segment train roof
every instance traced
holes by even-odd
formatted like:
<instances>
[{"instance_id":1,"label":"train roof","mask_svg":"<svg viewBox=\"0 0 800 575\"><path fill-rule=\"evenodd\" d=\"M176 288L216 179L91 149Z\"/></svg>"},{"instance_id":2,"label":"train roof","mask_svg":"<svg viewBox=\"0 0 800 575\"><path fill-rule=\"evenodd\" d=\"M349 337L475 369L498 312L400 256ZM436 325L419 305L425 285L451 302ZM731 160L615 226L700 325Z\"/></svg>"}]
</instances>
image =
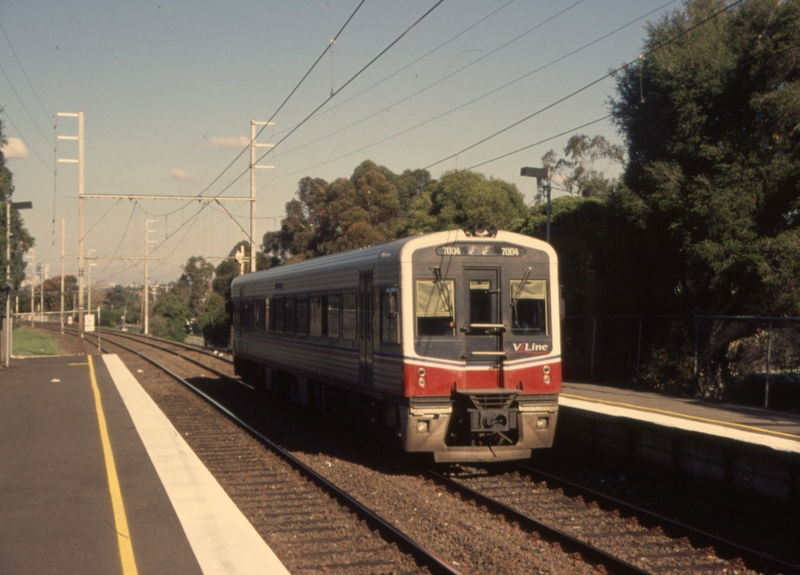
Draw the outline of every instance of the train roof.
<instances>
[{"instance_id":1,"label":"train roof","mask_svg":"<svg viewBox=\"0 0 800 575\"><path fill-rule=\"evenodd\" d=\"M312 272L316 274L325 274L327 270L333 271L345 267L380 267L410 261L410 254L418 248L458 242L505 242L525 245L548 253L551 262L556 263L556 254L550 245L540 240L527 236L510 232L499 231L493 236L468 235L462 230L450 230L416 235L369 247L308 259L301 262L283 265L260 271L239 276L233 280L232 287L240 288L250 284L266 280L279 281L286 277Z\"/></svg>"}]
</instances>

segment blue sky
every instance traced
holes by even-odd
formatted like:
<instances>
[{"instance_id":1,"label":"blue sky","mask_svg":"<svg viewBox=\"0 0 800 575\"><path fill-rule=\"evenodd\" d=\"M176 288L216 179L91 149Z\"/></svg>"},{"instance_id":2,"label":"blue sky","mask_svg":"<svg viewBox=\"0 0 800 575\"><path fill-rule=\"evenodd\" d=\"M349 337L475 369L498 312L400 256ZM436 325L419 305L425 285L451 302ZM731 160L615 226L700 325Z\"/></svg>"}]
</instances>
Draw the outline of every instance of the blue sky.
<instances>
[{"instance_id":1,"label":"blue sky","mask_svg":"<svg viewBox=\"0 0 800 575\"><path fill-rule=\"evenodd\" d=\"M36 261L50 263L51 276L60 274L60 218L66 218L66 254L78 255L77 168L61 162L54 173L54 147L59 158L77 158L77 145L53 135L77 135L77 121L55 114L85 112L85 193L98 194L249 195L248 152L235 161L249 139L250 119L269 120L359 5L361 0L306 0L221 2L160 0L129 2L4 0L0 6L0 99L8 165L14 174L15 201L33 201L35 210L22 213L36 242ZM276 228L301 177L345 178L366 158L397 171L427 167L435 178L446 170L469 168L515 183L530 202L536 181L519 176L519 167L541 165L541 156L551 148L561 152L569 134L498 160L494 159L603 117L614 92L614 79L605 80L480 145L454 155L589 84L639 54L647 24L682 6L678 0L445 0L345 88L341 87L438 2L434 0L366 0L323 58L257 141L280 144L259 163L274 166L274 170L258 170L257 238ZM92 280L118 283L141 282L143 265L112 256L143 256L146 224L151 229L152 281L176 280L189 255L202 255L216 265L244 235L221 208L196 202L143 200L118 202L106 198L86 200L86 251L99 258ZM570 133L601 134L619 143L615 129L607 120ZM249 208L246 202L226 202L225 206L249 231ZM77 261L68 257L65 273L77 273ZM287 135L326 100L327 104L311 119Z\"/></svg>"}]
</instances>

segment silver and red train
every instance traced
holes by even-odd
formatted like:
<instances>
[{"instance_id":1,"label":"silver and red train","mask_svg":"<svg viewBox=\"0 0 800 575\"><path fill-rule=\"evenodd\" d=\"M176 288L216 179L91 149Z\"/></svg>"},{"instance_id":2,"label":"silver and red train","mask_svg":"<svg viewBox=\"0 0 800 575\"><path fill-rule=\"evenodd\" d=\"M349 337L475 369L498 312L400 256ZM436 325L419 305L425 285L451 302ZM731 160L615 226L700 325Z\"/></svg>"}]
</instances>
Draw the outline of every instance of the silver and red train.
<instances>
[{"instance_id":1,"label":"silver and red train","mask_svg":"<svg viewBox=\"0 0 800 575\"><path fill-rule=\"evenodd\" d=\"M260 388L276 392L327 415L364 428L367 433L386 428L398 435L406 452L431 452L436 461L489 461L528 458L532 449L552 446L561 386L560 306L556 254L548 244L524 235L480 229L423 234L368 248L321 257L238 277L232 282L233 316L232 343L236 372Z\"/></svg>"}]
</instances>

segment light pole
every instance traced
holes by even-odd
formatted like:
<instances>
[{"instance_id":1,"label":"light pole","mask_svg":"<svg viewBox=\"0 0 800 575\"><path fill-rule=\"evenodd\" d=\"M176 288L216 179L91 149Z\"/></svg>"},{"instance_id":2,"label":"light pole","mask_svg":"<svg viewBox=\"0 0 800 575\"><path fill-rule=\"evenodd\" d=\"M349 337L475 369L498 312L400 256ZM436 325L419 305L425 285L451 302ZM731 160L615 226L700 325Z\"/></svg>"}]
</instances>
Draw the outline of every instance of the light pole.
<instances>
[{"instance_id":1,"label":"light pole","mask_svg":"<svg viewBox=\"0 0 800 575\"><path fill-rule=\"evenodd\" d=\"M11 231L10 233L11 223L11 208L19 210L24 209L32 209L32 202L14 202L6 201L6 258L7 262L6 269L6 304L5 327L6 336L5 339L5 349L4 364L6 368L10 365L11 342L11 333L10 308L11 286L10 259L11 255L10 245Z\"/></svg>"},{"instance_id":2,"label":"light pole","mask_svg":"<svg viewBox=\"0 0 800 575\"><path fill-rule=\"evenodd\" d=\"M551 215L551 169L548 167L543 168L523 167L520 173L521 176L534 177L538 180L544 179L545 183L546 199L547 203L546 212L547 216L546 233L546 240L549 245L550 241Z\"/></svg>"},{"instance_id":3,"label":"light pole","mask_svg":"<svg viewBox=\"0 0 800 575\"><path fill-rule=\"evenodd\" d=\"M33 268L31 284L31 301L30 305L31 317L31 327L34 328L35 314L35 291L36 275L35 252L35 247L28 250L32 252L32 266Z\"/></svg>"},{"instance_id":4,"label":"light pole","mask_svg":"<svg viewBox=\"0 0 800 575\"><path fill-rule=\"evenodd\" d=\"M92 267L96 267L98 265L95 263L88 263L88 282L89 286L87 296L88 301L87 305L88 313L91 317L92 313L91 300L92 286L91 271ZM98 314L97 321L95 324L95 330L99 327L99 316Z\"/></svg>"},{"instance_id":5,"label":"light pole","mask_svg":"<svg viewBox=\"0 0 800 575\"><path fill-rule=\"evenodd\" d=\"M91 272L91 268L97 265L93 263L88 263L88 279L87 302L88 312L91 313L91 293L92 287ZM93 249L89 249L87 253L87 260L93 259L91 253L97 250Z\"/></svg>"}]
</instances>

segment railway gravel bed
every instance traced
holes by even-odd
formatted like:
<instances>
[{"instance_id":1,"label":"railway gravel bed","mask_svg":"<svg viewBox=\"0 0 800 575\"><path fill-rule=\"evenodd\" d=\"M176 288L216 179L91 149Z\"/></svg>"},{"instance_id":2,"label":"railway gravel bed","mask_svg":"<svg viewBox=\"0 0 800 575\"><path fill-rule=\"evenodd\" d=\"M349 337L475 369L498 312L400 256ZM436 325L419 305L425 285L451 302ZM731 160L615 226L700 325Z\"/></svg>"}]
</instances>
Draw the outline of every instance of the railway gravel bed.
<instances>
[{"instance_id":1,"label":"railway gravel bed","mask_svg":"<svg viewBox=\"0 0 800 575\"><path fill-rule=\"evenodd\" d=\"M585 574L598 573L592 566L474 506L453 496L422 476L418 466L409 463L406 455L357 441L347 432L326 429L308 418L306 413L215 377L169 353L159 352L159 360L216 398L306 464L463 573L552 574ZM382 557L388 552L402 554L329 498L299 507L290 507L291 502L308 499L309 483L217 411L143 359L120 352L125 363L273 549L293 573L315 572L338 573L384 573L425 572L406 558L402 568L390 567ZM364 549L373 551L374 557L357 559ZM286 516L290 517L292 532L284 528ZM347 525L337 514L345 514L352 524ZM305 535L298 547L298 532ZM352 550L350 542L363 542ZM325 543L337 546L331 551Z\"/></svg>"},{"instance_id":2,"label":"railway gravel bed","mask_svg":"<svg viewBox=\"0 0 800 575\"><path fill-rule=\"evenodd\" d=\"M754 575L759 572L746 569L739 560L727 561L718 557L712 548L704 549L693 548L685 537L668 537L660 525L648 529L640 524L635 517L622 517L617 509L605 510L593 502L585 502L581 496L567 497L561 489L548 486L546 482L534 482L523 473L488 470L484 468L461 466L455 468L447 475L457 483L526 515L590 544L647 572L666 574L713 572Z\"/></svg>"},{"instance_id":3,"label":"railway gravel bed","mask_svg":"<svg viewBox=\"0 0 800 575\"><path fill-rule=\"evenodd\" d=\"M199 397L148 362L129 353L120 353L122 359L156 403L281 560L293 574L314 573L344 573L357 575L370 573L414 574L427 572L394 545L385 541L354 514L227 418ZM199 367L188 365L169 353L161 352L157 360L195 383L201 383L208 375ZM241 389L239 395L253 394L249 390Z\"/></svg>"},{"instance_id":4,"label":"railway gravel bed","mask_svg":"<svg viewBox=\"0 0 800 575\"><path fill-rule=\"evenodd\" d=\"M369 432L355 434L323 425L305 412L209 374L197 366L190 366L173 354L161 352L160 360L225 404L309 466L418 541L462 573L598 573L597 569L578 558L457 496L423 476L424 463L369 439ZM317 491L309 482L209 405L145 361L126 353L120 353L125 363L292 572L371 573L412 573L425 572L392 545L385 542L334 500ZM686 541L676 540L624 518L530 481L524 476L494 472L499 468L452 466L452 476L534 517L546 518L548 523L572 534L582 534L595 545L654 574L709 572L752 575L740 565L716 558L711 551L691 548ZM398 559L385 559L396 554Z\"/></svg>"}]
</instances>

